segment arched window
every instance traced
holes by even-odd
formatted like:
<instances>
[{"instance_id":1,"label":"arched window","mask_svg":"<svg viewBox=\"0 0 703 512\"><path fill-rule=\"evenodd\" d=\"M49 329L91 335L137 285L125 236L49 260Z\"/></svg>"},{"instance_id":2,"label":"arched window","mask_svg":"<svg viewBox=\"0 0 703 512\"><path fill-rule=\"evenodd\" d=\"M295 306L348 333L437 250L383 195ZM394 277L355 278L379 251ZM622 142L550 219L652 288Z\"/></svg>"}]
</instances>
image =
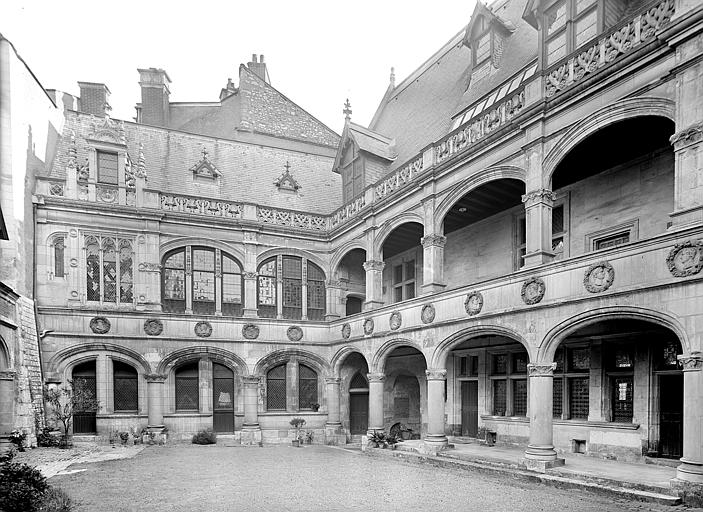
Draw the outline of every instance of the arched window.
<instances>
[{"instance_id":1,"label":"arched window","mask_svg":"<svg viewBox=\"0 0 703 512\"><path fill-rule=\"evenodd\" d=\"M133 304L133 267L132 242L125 239L89 236L85 239L86 257L86 301L119 304Z\"/></svg>"},{"instance_id":2,"label":"arched window","mask_svg":"<svg viewBox=\"0 0 703 512\"><path fill-rule=\"evenodd\" d=\"M54 239L53 245L54 267L54 277L65 277L65 239L63 236L59 236Z\"/></svg>"},{"instance_id":3,"label":"arched window","mask_svg":"<svg viewBox=\"0 0 703 512\"><path fill-rule=\"evenodd\" d=\"M274 318L278 316L289 319L305 319L320 320L324 319L326 308L325 275L321 268L305 259L294 256L278 256L266 260L258 268L258 302L259 316L263 318ZM282 296L279 304L277 292L277 280L281 281ZM307 309L303 308L307 302Z\"/></svg>"},{"instance_id":4,"label":"arched window","mask_svg":"<svg viewBox=\"0 0 703 512\"><path fill-rule=\"evenodd\" d=\"M194 362L182 366L177 369L175 373L175 385L176 411L195 411L199 410L199 403L198 362Z\"/></svg>"},{"instance_id":5,"label":"arched window","mask_svg":"<svg viewBox=\"0 0 703 512\"><path fill-rule=\"evenodd\" d=\"M318 381L316 372L307 366L300 364L299 367L299 409L313 409L315 405L319 406L318 401Z\"/></svg>"},{"instance_id":6,"label":"arched window","mask_svg":"<svg viewBox=\"0 0 703 512\"><path fill-rule=\"evenodd\" d=\"M165 312L176 313L192 313L202 315L210 315L221 314L225 316L242 316L244 298L242 268L237 260L217 249L193 246L187 246L169 252L165 255L162 265L162 307ZM186 275L190 275L191 292L189 292L186 280Z\"/></svg>"},{"instance_id":7,"label":"arched window","mask_svg":"<svg viewBox=\"0 0 703 512\"><path fill-rule=\"evenodd\" d=\"M113 361L113 367L114 411L138 411L138 376L137 372L131 365L118 361Z\"/></svg>"},{"instance_id":8,"label":"arched window","mask_svg":"<svg viewBox=\"0 0 703 512\"><path fill-rule=\"evenodd\" d=\"M268 371L267 376L267 410L286 410L286 364L282 364Z\"/></svg>"}]
</instances>

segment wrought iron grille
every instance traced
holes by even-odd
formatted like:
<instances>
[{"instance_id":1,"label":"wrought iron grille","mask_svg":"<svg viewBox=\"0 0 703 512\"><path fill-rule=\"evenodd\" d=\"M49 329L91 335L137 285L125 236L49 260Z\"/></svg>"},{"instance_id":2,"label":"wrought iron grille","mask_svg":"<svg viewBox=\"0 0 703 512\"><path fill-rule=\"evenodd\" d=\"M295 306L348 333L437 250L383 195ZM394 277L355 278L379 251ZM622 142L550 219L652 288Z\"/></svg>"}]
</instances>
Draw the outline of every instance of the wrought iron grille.
<instances>
[{"instance_id":1,"label":"wrought iron grille","mask_svg":"<svg viewBox=\"0 0 703 512\"><path fill-rule=\"evenodd\" d=\"M561 418L563 410L563 378L559 377L555 377L553 381L553 416L556 418Z\"/></svg>"},{"instance_id":2,"label":"wrought iron grille","mask_svg":"<svg viewBox=\"0 0 703 512\"><path fill-rule=\"evenodd\" d=\"M612 420L616 422L631 423L633 416L633 377L618 377L613 379L613 416Z\"/></svg>"},{"instance_id":3,"label":"wrought iron grille","mask_svg":"<svg viewBox=\"0 0 703 512\"><path fill-rule=\"evenodd\" d=\"M198 377L177 376L175 381L176 401L176 410L199 410L199 392Z\"/></svg>"},{"instance_id":4,"label":"wrought iron grille","mask_svg":"<svg viewBox=\"0 0 703 512\"><path fill-rule=\"evenodd\" d=\"M587 419L589 414L589 378L587 377L569 378L569 417L573 419Z\"/></svg>"},{"instance_id":5,"label":"wrought iron grille","mask_svg":"<svg viewBox=\"0 0 703 512\"><path fill-rule=\"evenodd\" d=\"M368 382L366 378L358 371L353 377L349 385L350 389L368 389Z\"/></svg>"},{"instance_id":6,"label":"wrought iron grille","mask_svg":"<svg viewBox=\"0 0 703 512\"><path fill-rule=\"evenodd\" d=\"M311 409L313 405L318 403L317 375L313 370L303 365L299 365L299 409Z\"/></svg>"},{"instance_id":7,"label":"wrought iron grille","mask_svg":"<svg viewBox=\"0 0 703 512\"><path fill-rule=\"evenodd\" d=\"M504 380L493 380L493 414L499 416L504 416L506 412L506 402L507 398L506 394L507 388L507 382Z\"/></svg>"},{"instance_id":8,"label":"wrought iron grille","mask_svg":"<svg viewBox=\"0 0 703 512\"><path fill-rule=\"evenodd\" d=\"M54 273L55 277L64 277L65 273L64 263L64 259L65 243L63 237L60 237L55 240L54 245Z\"/></svg>"},{"instance_id":9,"label":"wrought iron grille","mask_svg":"<svg viewBox=\"0 0 703 512\"><path fill-rule=\"evenodd\" d=\"M269 371L267 375L267 409L272 410L286 410L286 365L281 365Z\"/></svg>"},{"instance_id":10,"label":"wrought iron grille","mask_svg":"<svg viewBox=\"0 0 703 512\"><path fill-rule=\"evenodd\" d=\"M520 380L512 380L513 388L513 416L527 416L527 380L520 379Z\"/></svg>"},{"instance_id":11,"label":"wrought iron grille","mask_svg":"<svg viewBox=\"0 0 703 512\"><path fill-rule=\"evenodd\" d=\"M114 411L133 411L138 409L138 380L136 375L128 377L115 376L114 381Z\"/></svg>"}]
</instances>

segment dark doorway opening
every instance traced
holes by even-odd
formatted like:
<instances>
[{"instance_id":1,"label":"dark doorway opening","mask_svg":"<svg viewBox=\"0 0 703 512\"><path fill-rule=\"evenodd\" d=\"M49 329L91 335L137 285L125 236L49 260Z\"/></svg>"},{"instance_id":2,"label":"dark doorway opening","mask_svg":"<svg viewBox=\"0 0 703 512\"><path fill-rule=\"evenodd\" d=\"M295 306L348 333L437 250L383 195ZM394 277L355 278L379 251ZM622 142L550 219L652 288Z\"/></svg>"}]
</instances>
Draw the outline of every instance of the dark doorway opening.
<instances>
[{"instance_id":1,"label":"dark doorway opening","mask_svg":"<svg viewBox=\"0 0 703 512\"><path fill-rule=\"evenodd\" d=\"M659 375L660 409L660 429L659 454L661 457L678 459L682 456L683 440L683 374L672 374L670 375Z\"/></svg>"},{"instance_id":2,"label":"dark doorway opening","mask_svg":"<svg viewBox=\"0 0 703 512\"><path fill-rule=\"evenodd\" d=\"M461 381L461 436L476 437L478 432L478 381Z\"/></svg>"},{"instance_id":3,"label":"dark doorway opening","mask_svg":"<svg viewBox=\"0 0 703 512\"><path fill-rule=\"evenodd\" d=\"M230 433L234 431L234 384L233 371L223 365L213 363L213 429L215 432Z\"/></svg>"},{"instance_id":4,"label":"dark doorway opening","mask_svg":"<svg viewBox=\"0 0 703 512\"><path fill-rule=\"evenodd\" d=\"M91 391L93 398L97 398L96 381L96 364L94 360L77 365L72 372L72 379L75 385L83 385L87 391ZM94 434L97 432L96 423L96 411L81 411L79 406L73 414L73 430L74 434Z\"/></svg>"}]
</instances>

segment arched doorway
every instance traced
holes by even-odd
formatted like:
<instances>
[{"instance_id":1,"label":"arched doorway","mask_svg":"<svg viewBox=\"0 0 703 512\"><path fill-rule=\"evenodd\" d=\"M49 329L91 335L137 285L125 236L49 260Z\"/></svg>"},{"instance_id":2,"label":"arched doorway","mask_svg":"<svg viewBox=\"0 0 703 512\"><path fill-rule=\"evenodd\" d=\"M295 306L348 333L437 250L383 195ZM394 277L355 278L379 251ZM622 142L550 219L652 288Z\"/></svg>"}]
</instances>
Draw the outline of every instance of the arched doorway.
<instances>
[{"instance_id":1,"label":"arched doorway","mask_svg":"<svg viewBox=\"0 0 703 512\"><path fill-rule=\"evenodd\" d=\"M72 380L74 386L78 386L88 393L91 393L93 398L97 397L96 374L96 362L93 360L76 365L72 371ZM74 434L94 434L97 432L96 423L96 411L82 411L80 405L75 410L73 417L73 430Z\"/></svg>"},{"instance_id":2,"label":"arched doorway","mask_svg":"<svg viewBox=\"0 0 703 512\"><path fill-rule=\"evenodd\" d=\"M406 431L406 435L417 438L425 434L427 420L422 420L427 410L427 384L425 372L427 368L425 357L419 350L411 346L399 346L391 351L385 359L384 370L386 377L384 384L384 396L388 398L384 402L384 425L388 430L396 426L396 430L400 428Z\"/></svg>"},{"instance_id":3,"label":"arched doorway","mask_svg":"<svg viewBox=\"0 0 703 512\"><path fill-rule=\"evenodd\" d=\"M365 434L368 429L368 404L369 392L367 379L358 371L352 378L349 385L349 430L352 435Z\"/></svg>"},{"instance_id":4,"label":"arched doorway","mask_svg":"<svg viewBox=\"0 0 703 512\"><path fill-rule=\"evenodd\" d=\"M212 367L213 383L212 387L213 391L213 430L216 432L226 432L230 433L234 431L234 374L232 370L221 364L213 363Z\"/></svg>"}]
</instances>

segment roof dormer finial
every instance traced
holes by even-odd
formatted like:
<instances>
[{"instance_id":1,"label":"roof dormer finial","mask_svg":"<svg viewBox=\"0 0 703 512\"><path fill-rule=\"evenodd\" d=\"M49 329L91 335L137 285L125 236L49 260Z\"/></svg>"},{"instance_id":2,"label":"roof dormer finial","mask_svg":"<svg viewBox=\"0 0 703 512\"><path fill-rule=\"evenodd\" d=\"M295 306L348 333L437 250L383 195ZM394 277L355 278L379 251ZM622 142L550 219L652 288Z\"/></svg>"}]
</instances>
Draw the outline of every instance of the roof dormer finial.
<instances>
[{"instance_id":1,"label":"roof dormer finial","mask_svg":"<svg viewBox=\"0 0 703 512\"><path fill-rule=\"evenodd\" d=\"M346 121L350 120L352 112L351 107L351 105L348 98L347 98L344 104L343 115L344 113Z\"/></svg>"},{"instance_id":2,"label":"roof dormer finial","mask_svg":"<svg viewBox=\"0 0 703 512\"><path fill-rule=\"evenodd\" d=\"M395 74L394 67L391 67L390 78L390 86L394 88L395 86Z\"/></svg>"}]
</instances>

